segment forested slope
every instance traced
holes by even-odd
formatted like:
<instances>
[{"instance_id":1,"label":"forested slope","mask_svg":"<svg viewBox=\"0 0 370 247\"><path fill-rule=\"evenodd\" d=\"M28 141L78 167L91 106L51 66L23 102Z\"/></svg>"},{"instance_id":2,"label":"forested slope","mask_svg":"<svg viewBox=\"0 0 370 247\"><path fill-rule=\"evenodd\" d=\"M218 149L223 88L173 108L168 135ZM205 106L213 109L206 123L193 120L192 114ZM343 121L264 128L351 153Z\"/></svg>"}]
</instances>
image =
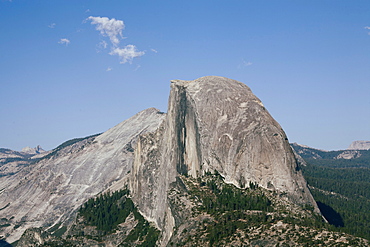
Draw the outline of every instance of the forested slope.
<instances>
[{"instance_id":1,"label":"forested slope","mask_svg":"<svg viewBox=\"0 0 370 247\"><path fill-rule=\"evenodd\" d=\"M339 158L345 152L351 152L347 150L337 151L324 151L293 144L292 147L307 161L307 166L303 167L303 173L310 187L311 191L321 210L327 219L337 230L365 238L370 239L370 150L355 150L354 157L349 159Z\"/></svg>"}]
</instances>

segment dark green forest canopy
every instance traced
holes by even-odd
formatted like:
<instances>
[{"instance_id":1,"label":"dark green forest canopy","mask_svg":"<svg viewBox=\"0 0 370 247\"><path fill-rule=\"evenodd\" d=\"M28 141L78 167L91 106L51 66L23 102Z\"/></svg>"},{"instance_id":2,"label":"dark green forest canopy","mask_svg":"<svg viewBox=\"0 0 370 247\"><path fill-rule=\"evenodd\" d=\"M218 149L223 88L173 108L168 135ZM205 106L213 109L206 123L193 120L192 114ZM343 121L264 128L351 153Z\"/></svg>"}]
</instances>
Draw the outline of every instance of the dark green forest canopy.
<instances>
[{"instance_id":1,"label":"dark green forest canopy","mask_svg":"<svg viewBox=\"0 0 370 247\"><path fill-rule=\"evenodd\" d=\"M129 189L125 189L109 193L104 193L95 198L90 199L79 208L79 216L83 216L85 225L95 226L98 230L102 231L103 235L107 235L114 232L119 224L125 222L126 219L131 213L138 222L135 227L123 241L120 245L125 246L131 246L130 243L139 240L142 242L139 246L154 247L159 237L159 231L154 227L140 214L132 201L129 197Z\"/></svg>"},{"instance_id":2,"label":"dark green forest canopy","mask_svg":"<svg viewBox=\"0 0 370 247\"><path fill-rule=\"evenodd\" d=\"M356 236L363 237L370 240L370 150L353 150L325 151L301 146L297 144L291 144L292 148L307 162L307 166L302 166L303 174L309 185L312 193L320 208L329 222L336 226L336 229ZM351 153L355 156L350 159L346 159L340 158L342 153Z\"/></svg>"},{"instance_id":3,"label":"dark green forest canopy","mask_svg":"<svg viewBox=\"0 0 370 247\"><path fill-rule=\"evenodd\" d=\"M338 222L338 216L342 222L341 224L333 223L337 226L337 230L352 234L356 236L363 237L370 240L370 168L334 168L317 165L308 164L303 169L303 173L311 189L312 194L329 222ZM338 215L333 214L325 214L326 209L330 209L336 213ZM332 216L337 217L337 220Z\"/></svg>"}]
</instances>

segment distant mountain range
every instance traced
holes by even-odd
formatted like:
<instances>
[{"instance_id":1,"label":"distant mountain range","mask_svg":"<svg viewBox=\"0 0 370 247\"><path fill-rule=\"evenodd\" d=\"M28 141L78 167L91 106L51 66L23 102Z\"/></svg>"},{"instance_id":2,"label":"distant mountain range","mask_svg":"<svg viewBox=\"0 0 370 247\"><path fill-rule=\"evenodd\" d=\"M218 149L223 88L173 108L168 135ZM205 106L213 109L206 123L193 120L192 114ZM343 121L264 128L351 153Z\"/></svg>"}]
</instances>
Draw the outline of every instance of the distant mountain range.
<instances>
[{"instance_id":1,"label":"distant mountain range","mask_svg":"<svg viewBox=\"0 0 370 247\"><path fill-rule=\"evenodd\" d=\"M295 143L290 144L297 154L298 154L309 163L317 165L321 165L329 167L366 167L370 168L370 150L365 150L361 149L351 150L349 149L345 150L329 151L317 149Z\"/></svg>"},{"instance_id":2,"label":"distant mountain range","mask_svg":"<svg viewBox=\"0 0 370 247\"><path fill-rule=\"evenodd\" d=\"M35 162L46 155L51 152L44 151L40 146L33 148L27 147L22 149L22 151L16 151L4 148L0 148L0 177L11 175L13 175L25 167Z\"/></svg>"}]
</instances>

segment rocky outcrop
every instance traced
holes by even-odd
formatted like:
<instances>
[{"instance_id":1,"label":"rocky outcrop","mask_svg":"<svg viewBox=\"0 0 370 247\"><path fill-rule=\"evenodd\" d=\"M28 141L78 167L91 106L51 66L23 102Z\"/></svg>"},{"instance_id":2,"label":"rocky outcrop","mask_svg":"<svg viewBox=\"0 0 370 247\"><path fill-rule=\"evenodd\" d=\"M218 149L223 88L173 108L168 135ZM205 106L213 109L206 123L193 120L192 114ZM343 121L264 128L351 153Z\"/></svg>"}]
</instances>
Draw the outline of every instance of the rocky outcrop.
<instances>
[{"instance_id":1,"label":"rocky outcrop","mask_svg":"<svg viewBox=\"0 0 370 247\"><path fill-rule=\"evenodd\" d=\"M178 104L178 119L184 118L184 126L177 130L180 157L178 161L179 172L186 172L195 177L207 171L217 170L224 177L226 181L240 187L248 186L249 182L254 182L265 188L272 188L290 193L298 201L307 202L311 198L285 134L281 127L271 116L260 101L246 85L234 80L220 77L204 77L193 81L173 81L171 96L178 97L183 104ZM301 195L303 190L305 194Z\"/></svg>"},{"instance_id":2,"label":"rocky outcrop","mask_svg":"<svg viewBox=\"0 0 370 247\"><path fill-rule=\"evenodd\" d=\"M129 185L132 199L140 213L149 221L153 222L161 232L160 246L164 246L168 244L174 232L191 215L192 205L188 199L183 199L183 203L187 204L185 212L179 212L180 207L175 192L186 194L187 188L179 177L201 180L205 174L220 174L225 182L240 188L258 185L263 188L273 191L293 204L309 204L319 211L309 191L300 169L299 162L296 158L281 127L271 116L260 101L244 83L222 77L208 76L192 81L172 80L167 115L153 108L141 112L104 133L98 136L68 142L45 156L35 164L25 168L13 176L8 176L0 181L0 208L7 226L1 229L8 242L16 240L28 227L62 227L73 221L76 210L88 198L108 189L119 189Z\"/></svg>"},{"instance_id":3,"label":"rocky outcrop","mask_svg":"<svg viewBox=\"0 0 370 247\"><path fill-rule=\"evenodd\" d=\"M132 168L133 158L133 147L139 135L156 130L166 115L151 107L141 112L104 133L96 137L92 137L75 142L71 146L66 144L52 152L37 163L26 167L13 176L2 177L0 181L0 206L2 218L6 220L5 226L0 229L2 234L10 243L18 239L25 230L30 227L49 227L53 225L65 225L72 220L76 210L83 202L107 189L121 188L125 185Z\"/></svg>"},{"instance_id":4,"label":"rocky outcrop","mask_svg":"<svg viewBox=\"0 0 370 247\"><path fill-rule=\"evenodd\" d=\"M245 188L251 183L255 183L267 189L283 192L294 202L300 204L310 204L318 210L315 202L308 189L295 156L281 127L271 116L260 101L244 83L222 77L208 76L192 81L186 81L176 80L172 81L166 120L156 132L147 134L140 137L135 152L133 175L130 183L134 200L143 214L149 219L155 222L163 232L162 246L166 244L171 235L175 221L169 205L167 192L175 183L177 174L187 175L196 178L201 176L205 173L217 171L224 177L225 182L233 184L238 187Z\"/></svg>"},{"instance_id":5,"label":"rocky outcrop","mask_svg":"<svg viewBox=\"0 0 370 247\"><path fill-rule=\"evenodd\" d=\"M355 141L353 142L352 142L350 146L349 145L348 150L370 150L370 141Z\"/></svg>"},{"instance_id":6,"label":"rocky outcrop","mask_svg":"<svg viewBox=\"0 0 370 247\"><path fill-rule=\"evenodd\" d=\"M357 150L346 150L344 151L335 157L335 159L353 159L361 157L361 152Z\"/></svg>"},{"instance_id":7,"label":"rocky outcrop","mask_svg":"<svg viewBox=\"0 0 370 247\"><path fill-rule=\"evenodd\" d=\"M46 151L42 149L40 145L38 145L38 146L34 148L28 147L23 148L21 152L28 154L34 155L36 154L40 154Z\"/></svg>"}]
</instances>

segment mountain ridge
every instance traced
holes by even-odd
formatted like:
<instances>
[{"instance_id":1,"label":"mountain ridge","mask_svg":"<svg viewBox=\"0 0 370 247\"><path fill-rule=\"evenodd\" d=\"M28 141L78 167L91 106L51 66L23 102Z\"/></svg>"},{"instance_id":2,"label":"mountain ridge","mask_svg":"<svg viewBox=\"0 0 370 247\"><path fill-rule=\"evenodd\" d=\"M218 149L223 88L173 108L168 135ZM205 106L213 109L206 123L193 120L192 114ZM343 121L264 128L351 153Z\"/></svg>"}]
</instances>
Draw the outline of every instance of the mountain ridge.
<instances>
[{"instance_id":1,"label":"mountain ridge","mask_svg":"<svg viewBox=\"0 0 370 247\"><path fill-rule=\"evenodd\" d=\"M71 243L75 246L95 245L103 238L109 242L110 236L94 228L88 218L79 215L81 207L90 198L107 196L127 187L129 194L117 199L120 204L131 199L135 207L116 231L136 247L142 244L151 236L136 234L145 226L152 226L160 232L156 246L171 246L177 243L190 247L192 243L211 245L216 241L226 241L224 233L217 237L219 230L230 232L231 236L248 228L248 221L261 220L263 232L264 224L279 228L282 224L293 230L296 224L323 224L319 209L308 188L301 170L302 163L295 155L282 128L271 116L260 101L244 83L222 77L209 76L190 81L172 80L167 115L154 108L150 108L141 112L99 135L68 141L32 165L24 168L15 174L4 176L0 181L0 209L4 217L0 230L8 242L16 241L22 235L21 244L35 242L40 246L50 240L56 243ZM240 219L234 217L230 222L231 230L217 223L235 213L235 208L241 208ZM243 233L236 241L251 244L265 241L276 244L279 240L274 238L267 241L267 235L256 242L248 240ZM246 208L245 203L252 200L256 203ZM214 207L219 208L224 213L218 214ZM293 241L303 241L304 235ZM81 231L91 234L85 237ZM187 226L194 230L186 232Z\"/></svg>"},{"instance_id":2,"label":"mountain ridge","mask_svg":"<svg viewBox=\"0 0 370 247\"><path fill-rule=\"evenodd\" d=\"M92 137L72 144L57 150L55 154L41 160L32 166L28 166L12 176L3 177L0 181L1 195L0 209L3 216L7 221L8 227L0 228L8 241L12 242L19 238L25 229L32 227L49 227L58 223L69 222L81 203L91 197L126 179L132 160L132 151L127 145L135 141L138 135L156 128L163 118L163 114L158 114L158 109L150 108L139 113L102 134L96 137Z\"/></svg>"},{"instance_id":3,"label":"mountain ridge","mask_svg":"<svg viewBox=\"0 0 370 247\"><path fill-rule=\"evenodd\" d=\"M313 164L320 165L336 167L370 167L370 150L363 150L359 149L355 150L337 150L329 151L317 149L295 143L291 143L292 148L294 149L296 153L300 155L304 159L309 162Z\"/></svg>"},{"instance_id":4,"label":"mountain ridge","mask_svg":"<svg viewBox=\"0 0 370 247\"><path fill-rule=\"evenodd\" d=\"M350 144L350 146L346 149L351 150L370 150L370 141L355 141Z\"/></svg>"}]
</instances>

